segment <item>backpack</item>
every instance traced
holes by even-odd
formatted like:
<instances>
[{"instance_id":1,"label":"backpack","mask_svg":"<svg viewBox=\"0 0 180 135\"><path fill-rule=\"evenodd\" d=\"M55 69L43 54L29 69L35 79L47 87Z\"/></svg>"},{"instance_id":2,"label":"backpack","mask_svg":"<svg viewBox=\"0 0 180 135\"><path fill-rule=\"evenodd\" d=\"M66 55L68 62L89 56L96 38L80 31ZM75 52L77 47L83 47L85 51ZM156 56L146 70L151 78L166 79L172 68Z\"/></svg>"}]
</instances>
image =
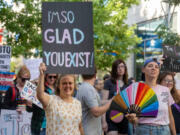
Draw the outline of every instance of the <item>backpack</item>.
<instances>
[{"instance_id":1,"label":"backpack","mask_svg":"<svg viewBox=\"0 0 180 135\"><path fill-rule=\"evenodd\" d=\"M15 87L12 87L12 93L11 100L12 102L15 101L16 97L16 93L17 95Z\"/></svg>"}]
</instances>

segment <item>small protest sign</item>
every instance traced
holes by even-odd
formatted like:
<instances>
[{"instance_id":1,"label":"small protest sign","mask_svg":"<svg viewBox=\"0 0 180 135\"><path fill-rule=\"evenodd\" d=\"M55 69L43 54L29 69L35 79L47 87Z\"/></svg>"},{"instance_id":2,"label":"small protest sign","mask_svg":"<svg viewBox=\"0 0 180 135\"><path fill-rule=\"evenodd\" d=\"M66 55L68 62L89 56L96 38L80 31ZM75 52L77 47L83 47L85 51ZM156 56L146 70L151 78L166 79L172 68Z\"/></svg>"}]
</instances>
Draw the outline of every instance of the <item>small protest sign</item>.
<instances>
[{"instance_id":1,"label":"small protest sign","mask_svg":"<svg viewBox=\"0 0 180 135\"><path fill-rule=\"evenodd\" d=\"M65 74L69 73L76 74L94 74L94 56L93 35L93 31L92 8L92 2L43 2L42 7L42 23L43 33L42 37L43 45L43 61L47 66L47 73L61 73Z\"/></svg>"},{"instance_id":2,"label":"small protest sign","mask_svg":"<svg viewBox=\"0 0 180 135\"><path fill-rule=\"evenodd\" d=\"M161 68L162 71L167 71L176 72L180 72L180 47L178 46L164 45L163 48L163 56L165 59Z\"/></svg>"},{"instance_id":3,"label":"small protest sign","mask_svg":"<svg viewBox=\"0 0 180 135\"><path fill-rule=\"evenodd\" d=\"M0 119L0 135L31 135L31 121L32 113L29 113L25 111L22 111L20 115L16 110L7 110L3 109L1 110Z\"/></svg>"},{"instance_id":4,"label":"small protest sign","mask_svg":"<svg viewBox=\"0 0 180 135\"><path fill-rule=\"evenodd\" d=\"M9 46L0 46L0 71L7 72L11 71L10 70L10 66L11 54L11 47Z\"/></svg>"},{"instance_id":5,"label":"small protest sign","mask_svg":"<svg viewBox=\"0 0 180 135\"><path fill-rule=\"evenodd\" d=\"M39 66L42 61L42 59L24 59L23 61L24 63L30 71L31 75L31 80L37 79L39 76Z\"/></svg>"},{"instance_id":6,"label":"small protest sign","mask_svg":"<svg viewBox=\"0 0 180 135\"><path fill-rule=\"evenodd\" d=\"M26 99L31 101L35 104L41 108L43 108L41 103L40 102L37 98L36 93L36 88L38 87L29 81L26 81L26 82L21 93L21 96Z\"/></svg>"},{"instance_id":7,"label":"small protest sign","mask_svg":"<svg viewBox=\"0 0 180 135\"><path fill-rule=\"evenodd\" d=\"M8 90L10 88L8 87L13 87L14 86L14 82L13 82L15 74L14 72L1 72L0 70L0 91L4 91L4 92Z\"/></svg>"}]
</instances>

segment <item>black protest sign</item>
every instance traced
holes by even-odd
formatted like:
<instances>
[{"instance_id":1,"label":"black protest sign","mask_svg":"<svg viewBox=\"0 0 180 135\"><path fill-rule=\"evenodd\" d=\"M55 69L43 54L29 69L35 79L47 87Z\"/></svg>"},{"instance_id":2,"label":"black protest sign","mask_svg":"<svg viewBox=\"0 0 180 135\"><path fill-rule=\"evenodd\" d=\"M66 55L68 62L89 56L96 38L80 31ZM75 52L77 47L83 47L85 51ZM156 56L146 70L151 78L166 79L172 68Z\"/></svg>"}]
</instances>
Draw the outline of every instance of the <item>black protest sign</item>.
<instances>
[{"instance_id":1,"label":"black protest sign","mask_svg":"<svg viewBox=\"0 0 180 135\"><path fill-rule=\"evenodd\" d=\"M52 73L69 74L67 73L76 74L94 74L94 56L93 35L93 31L92 8L92 2L44 2L42 5L42 22L43 36L42 34L43 40L43 61L47 66L47 73Z\"/></svg>"},{"instance_id":2,"label":"black protest sign","mask_svg":"<svg viewBox=\"0 0 180 135\"><path fill-rule=\"evenodd\" d=\"M180 72L180 47L178 46L164 45L163 48L163 56L165 59L161 68L162 71L167 71L176 72Z\"/></svg>"}]
</instances>

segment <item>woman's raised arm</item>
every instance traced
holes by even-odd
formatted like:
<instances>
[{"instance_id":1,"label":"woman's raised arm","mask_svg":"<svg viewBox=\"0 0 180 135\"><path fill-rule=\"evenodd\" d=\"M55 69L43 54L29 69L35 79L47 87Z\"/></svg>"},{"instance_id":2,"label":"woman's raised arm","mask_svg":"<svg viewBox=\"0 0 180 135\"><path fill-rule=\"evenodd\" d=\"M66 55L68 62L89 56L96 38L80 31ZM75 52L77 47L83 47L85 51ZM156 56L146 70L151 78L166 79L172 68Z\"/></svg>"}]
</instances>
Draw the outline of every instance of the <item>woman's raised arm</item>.
<instances>
[{"instance_id":1,"label":"woman's raised arm","mask_svg":"<svg viewBox=\"0 0 180 135\"><path fill-rule=\"evenodd\" d=\"M44 84L44 80L45 76L44 72L46 71L46 67L44 63L41 63L39 69L40 73L39 78L37 89L37 97L42 104L44 108L48 105L50 98L50 96L44 92L45 89Z\"/></svg>"}]
</instances>

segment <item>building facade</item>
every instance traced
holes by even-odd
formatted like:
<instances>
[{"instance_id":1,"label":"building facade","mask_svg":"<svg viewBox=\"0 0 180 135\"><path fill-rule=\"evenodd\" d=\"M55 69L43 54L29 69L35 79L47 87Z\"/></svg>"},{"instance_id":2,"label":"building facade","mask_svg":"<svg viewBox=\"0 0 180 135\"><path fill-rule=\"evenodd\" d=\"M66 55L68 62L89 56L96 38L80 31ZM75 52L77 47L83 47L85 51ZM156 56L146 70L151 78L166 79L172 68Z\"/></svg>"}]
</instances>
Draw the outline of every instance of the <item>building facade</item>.
<instances>
[{"instance_id":1,"label":"building facade","mask_svg":"<svg viewBox=\"0 0 180 135\"><path fill-rule=\"evenodd\" d=\"M162 39L159 39L155 32L155 31L160 24L164 23L169 10L171 14L173 13L173 8L169 9L168 4L165 3L160 0L140 0L140 1L139 5L135 5L133 6L129 9L127 18L126 22L128 25L132 25L136 24L137 26L137 31L138 36L142 38L142 43L137 46L141 48L141 50L142 50L140 54L132 54L130 58L127 61L127 63L129 71L129 76L137 77L135 78L139 80L140 80L139 73L140 75L142 64L144 60L150 57L157 57L162 56ZM171 29L175 32L179 34L180 34L180 7L176 7L173 15L172 16L172 21L170 24Z\"/></svg>"}]
</instances>

